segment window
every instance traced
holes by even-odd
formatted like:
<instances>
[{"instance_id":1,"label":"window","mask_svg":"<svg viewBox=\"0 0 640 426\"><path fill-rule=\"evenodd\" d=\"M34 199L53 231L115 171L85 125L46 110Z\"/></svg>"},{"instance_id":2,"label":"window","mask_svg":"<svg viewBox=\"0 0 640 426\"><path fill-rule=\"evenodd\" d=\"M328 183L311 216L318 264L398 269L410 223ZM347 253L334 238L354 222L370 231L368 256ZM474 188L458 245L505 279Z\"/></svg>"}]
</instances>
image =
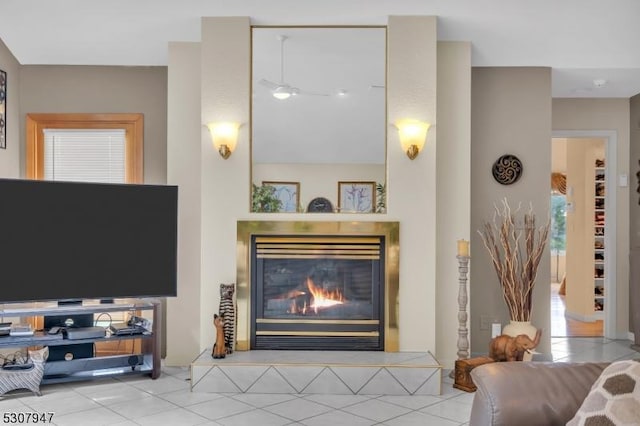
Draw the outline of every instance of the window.
<instances>
[{"instance_id":1,"label":"window","mask_svg":"<svg viewBox=\"0 0 640 426\"><path fill-rule=\"evenodd\" d=\"M551 219L550 248L553 254L564 254L566 247L566 195L555 193L551 195Z\"/></svg>"},{"instance_id":2,"label":"window","mask_svg":"<svg viewBox=\"0 0 640 426\"><path fill-rule=\"evenodd\" d=\"M121 129L67 129L44 129L44 180L78 181L108 183L125 183L125 131Z\"/></svg>"},{"instance_id":3,"label":"window","mask_svg":"<svg viewBox=\"0 0 640 426\"><path fill-rule=\"evenodd\" d=\"M143 183L143 114L27 114L26 177L32 179L101 182L108 183ZM126 321L124 312L110 314L109 321ZM97 325L100 316L95 319Z\"/></svg>"},{"instance_id":4,"label":"window","mask_svg":"<svg viewBox=\"0 0 640 426\"><path fill-rule=\"evenodd\" d=\"M109 182L143 183L143 114L27 114L27 152L26 177L33 179L46 179L63 180L81 180L105 182L105 176L111 174L109 178L120 179ZM86 155L92 156L103 163L99 168L94 164L89 164L90 159ZM120 162L121 166L107 165L120 159L124 154L124 163ZM83 130L86 134L83 139L77 137ZM86 145L82 140L91 142ZM125 170L116 170L123 166ZM73 167L67 167L71 162Z\"/></svg>"}]
</instances>

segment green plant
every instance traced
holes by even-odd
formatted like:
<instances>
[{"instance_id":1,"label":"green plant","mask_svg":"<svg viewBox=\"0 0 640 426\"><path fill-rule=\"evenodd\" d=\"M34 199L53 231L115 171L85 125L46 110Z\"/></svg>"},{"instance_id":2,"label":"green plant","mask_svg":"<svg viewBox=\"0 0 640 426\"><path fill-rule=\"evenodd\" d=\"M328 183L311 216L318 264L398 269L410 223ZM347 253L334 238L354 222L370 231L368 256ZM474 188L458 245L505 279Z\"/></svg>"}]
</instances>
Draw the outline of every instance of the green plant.
<instances>
[{"instance_id":1,"label":"green plant","mask_svg":"<svg viewBox=\"0 0 640 426\"><path fill-rule=\"evenodd\" d=\"M566 200L564 195L560 194L555 194L551 196L551 218L550 249L556 253L565 250L566 244Z\"/></svg>"},{"instance_id":2,"label":"green plant","mask_svg":"<svg viewBox=\"0 0 640 426\"><path fill-rule=\"evenodd\" d=\"M264 185L258 186L253 183L252 198L252 212L278 212L282 206L282 202L275 195L276 188L269 185Z\"/></svg>"},{"instance_id":3,"label":"green plant","mask_svg":"<svg viewBox=\"0 0 640 426\"><path fill-rule=\"evenodd\" d=\"M376 204L375 213L386 213L386 184L380 183L376 183Z\"/></svg>"}]
</instances>

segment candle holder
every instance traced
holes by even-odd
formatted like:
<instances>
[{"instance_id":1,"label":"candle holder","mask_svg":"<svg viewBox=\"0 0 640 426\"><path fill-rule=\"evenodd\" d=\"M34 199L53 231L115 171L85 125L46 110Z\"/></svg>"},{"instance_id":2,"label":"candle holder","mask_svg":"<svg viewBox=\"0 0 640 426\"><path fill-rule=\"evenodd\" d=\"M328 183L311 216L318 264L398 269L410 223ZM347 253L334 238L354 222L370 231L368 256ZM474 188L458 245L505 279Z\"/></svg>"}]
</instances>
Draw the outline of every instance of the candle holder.
<instances>
[{"instance_id":1,"label":"candle holder","mask_svg":"<svg viewBox=\"0 0 640 426\"><path fill-rule=\"evenodd\" d=\"M458 255L457 257L459 265L458 267L459 275L459 283L458 302L459 306L458 317L459 324L457 346L458 350L457 352L458 360L460 360L469 358L469 345L467 323L468 318L466 308L468 300L467 289L467 276L470 256ZM455 374L455 365L449 376L453 378Z\"/></svg>"},{"instance_id":2,"label":"candle holder","mask_svg":"<svg viewBox=\"0 0 640 426\"><path fill-rule=\"evenodd\" d=\"M459 272L459 287L458 302L459 306L458 319L459 323L458 334L458 343L457 341L458 350L457 354L459 359L467 359L469 356L469 345L467 323L468 318L466 308L468 300L467 289L467 276L468 272L469 256L457 256L459 264L458 270Z\"/></svg>"}]
</instances>

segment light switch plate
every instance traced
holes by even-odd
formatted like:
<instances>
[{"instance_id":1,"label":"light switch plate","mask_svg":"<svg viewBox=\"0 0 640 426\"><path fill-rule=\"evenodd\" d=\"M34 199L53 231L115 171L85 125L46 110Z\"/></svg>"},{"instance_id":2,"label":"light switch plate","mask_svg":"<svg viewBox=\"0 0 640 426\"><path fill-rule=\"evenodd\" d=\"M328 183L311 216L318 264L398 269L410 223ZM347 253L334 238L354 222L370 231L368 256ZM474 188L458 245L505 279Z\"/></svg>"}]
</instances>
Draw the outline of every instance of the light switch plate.
<instances>
[{"instance_id":1,"label":"light switch plate","mask_svg":"<svg viewBox=\"0 0 640 426\"><path fill-rule=\"evenodd\" d=\"M619 187L627 187L628 185L628 175L626 174L620 174L619 177L619 181L618 183Z\"/></svg>"}]
</instances>

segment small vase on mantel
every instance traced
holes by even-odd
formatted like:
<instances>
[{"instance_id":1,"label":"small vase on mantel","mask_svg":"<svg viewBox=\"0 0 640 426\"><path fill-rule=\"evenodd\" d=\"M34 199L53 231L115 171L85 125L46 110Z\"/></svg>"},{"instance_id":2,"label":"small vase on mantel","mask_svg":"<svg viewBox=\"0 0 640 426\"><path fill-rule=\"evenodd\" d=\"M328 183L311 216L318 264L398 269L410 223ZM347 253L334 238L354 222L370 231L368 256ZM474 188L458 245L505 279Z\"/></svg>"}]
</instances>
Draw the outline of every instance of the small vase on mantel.
<instances>
[{"instance_id":1,"label":"small vase on mantel","mask_svg":"<svg viewBox=\"0 0 640 426\"><path fill-rule=\"evenodd\" d=\"M528 336L534 341L537 330L537 328L531 324L531 321L519 321L511 320L509 324L504 327L502 333L510 336L515 337L522 334L526 334Z\"/></svg>"}]
</instances>

